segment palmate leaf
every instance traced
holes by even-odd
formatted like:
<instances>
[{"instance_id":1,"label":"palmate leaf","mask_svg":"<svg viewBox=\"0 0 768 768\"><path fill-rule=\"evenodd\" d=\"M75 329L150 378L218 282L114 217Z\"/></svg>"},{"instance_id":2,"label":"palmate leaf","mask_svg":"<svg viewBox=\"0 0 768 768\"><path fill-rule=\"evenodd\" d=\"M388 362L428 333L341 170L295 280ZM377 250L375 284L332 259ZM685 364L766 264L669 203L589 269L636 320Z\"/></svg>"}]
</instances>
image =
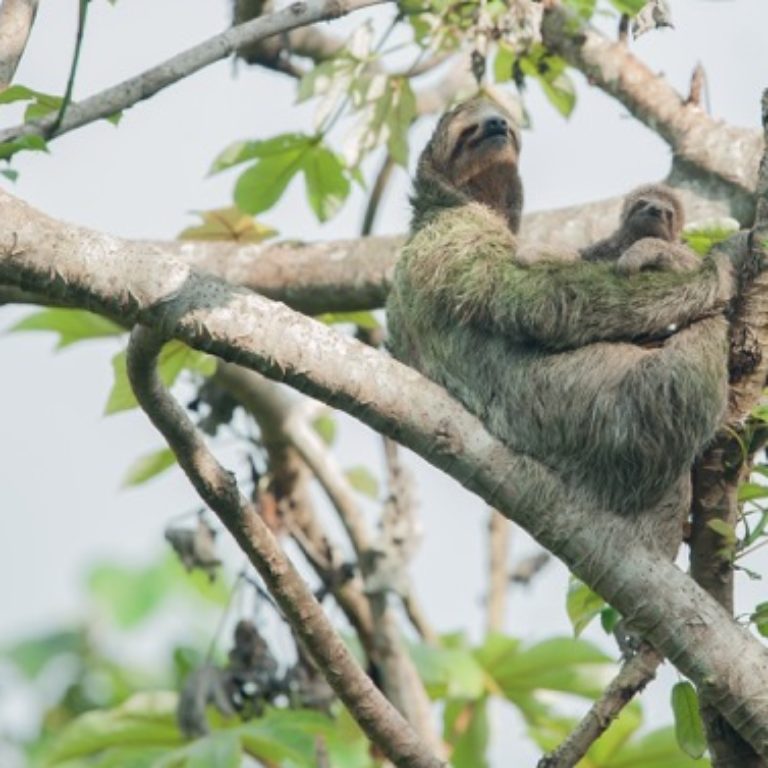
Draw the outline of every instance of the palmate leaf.
<instances>
[{"instance_id":1,"label":"palmate leaf","mask_svg":"<svg viewBox=\"0 0 768 768\"><path fill-rule=\"evenodd\" d=\"M229 241L243 243L257 243L277 235L276 230L262 224L235 206L232 207L193 212L203 221L200 225L186 228L179 235L179 239L186 240L215 241Z\"/></svg>"},{"instance_id":2,"label":"palmate leaf","mask_svg":"<svg viewBox=\"0 0 768 768\"><path fill-rule=\"evenodd\" d=\"M571 638L555 638L525 647L517 640L496 634L490 636L484 645L475 652L476 658L502 694L511 701L525 703L531 695L544 690L570 693L588 698L597 698L615 670L608 656L591 644L583 640Z\"/></svg>"},{"instance_id":3,"label":"palmate leaf","mask_svg":"<svg viewBox=\"0 0 768 768\"><path fill-rule=\"evenodd\" d=\"M349 166L357 166L366 154L385 143L394 161L406 168L408 159L408 130L415 117L415 97L407 78L399 77L388 77L378 74L359 79L352 98L362 107L360 119L346 140L344 153Z\"/></svg>"},{"instance_id":4,"label":"palmate leaf","mask_svg":"<svg viewBox=\"0 0 768 768\"><path fill-rule=\"evenodd\" d=\"M77 342L124 334L126 329L108 319L96 314L83 310L60 308L46 308L35 312L25 317L10 328L8 332L29 331L47 331L57 333L59 337L55 348L61 349Z\"/></svg>"},{"instance_id":5,"label":"palmate leaf","mask_svg":"<svg viewBox=\"0 0 768 768\"><path fill-rule=\"evenodd\" d=\"M348 196L351 188L348 171L338 156L325 146L319 136L292 133L281 135L265 141L239 142L224 150L214 161L211 171L216 173L246 162L256 160L237 178L234 194L235 201L239 209L249 214L258 214L271 208L278 201L293 178L300 173L304 175L308 200L311 208L320 221L327 221L336 213Z\"/></svg>"},{"instance_id":6,"label":"palmate leaf","mask_svg":"<svg viewBox=\"0 0 768 768\"><path fill-rule=\"evenodd\" d=\"M92 711L78 717L61 730L44 756L46 765L55 766L69 759L89 756L110 748L147 746L158 747L163 746L172 747L182 743L182 737L176 724L175 711L177 699L175 694L167 692L154 692L135 695L115 709Z\"/></svg>"}]
</instances>

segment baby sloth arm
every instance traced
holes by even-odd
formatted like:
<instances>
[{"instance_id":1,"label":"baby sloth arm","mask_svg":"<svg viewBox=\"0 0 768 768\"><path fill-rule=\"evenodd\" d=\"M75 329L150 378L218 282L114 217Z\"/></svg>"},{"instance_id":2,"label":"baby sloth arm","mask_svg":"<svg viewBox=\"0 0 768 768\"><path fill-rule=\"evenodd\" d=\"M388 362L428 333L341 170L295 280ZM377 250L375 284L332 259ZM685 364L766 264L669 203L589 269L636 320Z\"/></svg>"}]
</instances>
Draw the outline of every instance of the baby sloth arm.
<instances>
[{"instance_id":1,"label":"baby sloth arm","mask_svg":"<svg viewBox=\"0 0 768 768\"><path fill-rule=\"evenodd\" d=\"M534 262L529 266L520 266L510 254L516 252L516 239L505 229L498 227L470 205L462 211L455 210L414 235L406 247L397 270L419 296L420 310L436 309L455 322L468 322L500 334L517 343L529 343L551 349L570 349L594 342L667 336L669 326L683 327L698 319L718 313L732 295L731 267L726 256L708 256L701 259L699 270L684 273L643 270L630 279L618 273L614 264L577 261L569 263Z\"/></svg>"},{"instance_id":2,"label":"baby sloth arm","mask_svg":"<svg viewBox=\"0 0 768 768\"><path fill-rule=\"evenodd\" d=\"M680 273L695 271L701 267L702 260L692 249L681 243L671 243L659 238L647 237L637 241L621 254L616 263L616 269L618 273L627 276L633 275L643 270L654 270Z\"/></svg>"}]
</instances>

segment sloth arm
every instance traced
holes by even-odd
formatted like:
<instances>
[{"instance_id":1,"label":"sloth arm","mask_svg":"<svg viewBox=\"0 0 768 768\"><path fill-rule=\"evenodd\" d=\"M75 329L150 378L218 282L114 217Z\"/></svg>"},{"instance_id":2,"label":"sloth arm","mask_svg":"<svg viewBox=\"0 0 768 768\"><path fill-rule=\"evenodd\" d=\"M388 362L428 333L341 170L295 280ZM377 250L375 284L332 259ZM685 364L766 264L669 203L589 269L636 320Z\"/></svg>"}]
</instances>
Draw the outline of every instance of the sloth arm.
<instances>
[{"instance_id":1,"label":"sloth arm","mask_svg":"<svg viewBox=\"0 0 768 768\"><path fill-rule=\"evenodd\" d=\"M612 263L578 262L567 264L535 264L523 267L515 264L508 251L481 235L473 247L442 247L434 241L423 251L417 238L406 247L405 259L409 282L419 295L414 300L427 303L421 308L437 307L453 321L495 331L517 343L530 343L552 349L569 349L596 342L668 337L671 327L679 328L721 311L732 292L729 260L722 256L705 256L699 271L684 273L646 271L627 277L617 273Z\"/></svg>"},{"instance_id":2,"label":"sloth arm","mask_svg":"<svg viewBox=\"0 0 768 768\"><path fill-rule=\"evenodd\" d=\"M488 270L487 276L466 275L472 289L485 297L485 316L493 327L516 340L540 344L553 349L567 349L595 342L667 336L672 327L681 327L722 310L729 292L730 283L728 266L710 259L695 273L680 274L645 271L629 277L618 274L613 264L587 263L536 265L526 270L508 263Z\"/></svg>"}]
</instances>

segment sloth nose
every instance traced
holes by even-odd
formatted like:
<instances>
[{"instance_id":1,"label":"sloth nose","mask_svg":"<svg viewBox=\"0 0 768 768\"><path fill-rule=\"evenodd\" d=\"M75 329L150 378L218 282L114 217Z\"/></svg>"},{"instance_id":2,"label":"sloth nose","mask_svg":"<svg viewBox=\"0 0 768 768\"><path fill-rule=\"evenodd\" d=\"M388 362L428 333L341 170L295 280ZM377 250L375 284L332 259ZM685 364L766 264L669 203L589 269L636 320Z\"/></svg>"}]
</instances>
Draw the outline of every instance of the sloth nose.
<instances>
[{"instance_id":1,"label":"sloth nose","mask_svg":"<svg viewBox=\"0 0 768 768\"><path fill-rule=\"evenodd\" d=\"M498 135L507 133L508 127L507 121L503 118L498 116L488 118L484 123L483 128L485 136L494 135Z\"/></svg>"},{"instance_id":2,"label":"sloth nose","mask_svg":"<svg viewBox=\"0 0 768 768\"><path fill-rule=\"evenodd\" d=\"M663 218L664 209L655 205L650 204L647 209L648 215L658 218Z\"/></svg>"}]
</instances>

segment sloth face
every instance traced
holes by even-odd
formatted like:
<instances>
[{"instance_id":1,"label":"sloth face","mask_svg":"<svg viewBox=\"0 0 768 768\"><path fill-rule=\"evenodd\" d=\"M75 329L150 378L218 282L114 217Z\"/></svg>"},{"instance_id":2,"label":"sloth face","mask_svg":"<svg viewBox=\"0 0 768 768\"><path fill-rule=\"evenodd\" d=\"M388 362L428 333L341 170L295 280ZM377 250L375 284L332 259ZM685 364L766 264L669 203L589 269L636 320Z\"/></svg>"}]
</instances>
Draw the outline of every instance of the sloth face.
<instances>
[{"instance_id":1,"label":"sloth face","mask_svg":"<svg viewBox=\"0 0 768 768\"><path fill-rule=\"evenodd\" d=\"M659 185L639 189L629 195L622 214L622 227L633 241L645 237L654 237L673 242L679 238L683 221L683 212L679 201L676 196Z\"/></svg>"},{"instance_id":2,"label":"sloth face","mask_svg":"<svg viewBox=\"0 0 768 768\"><path fill-rule=\"evenodd\" d=\"M434 165L443 171L450 182L458 188L477 180L492 169L494 172L506 167L511 171L516 171L519 156L520 138L511 116L497 104L489 99L480 97L464 103L443 117L435 135L438 140L433 143L432 156Z\"/></svg>"}]
</instances>

